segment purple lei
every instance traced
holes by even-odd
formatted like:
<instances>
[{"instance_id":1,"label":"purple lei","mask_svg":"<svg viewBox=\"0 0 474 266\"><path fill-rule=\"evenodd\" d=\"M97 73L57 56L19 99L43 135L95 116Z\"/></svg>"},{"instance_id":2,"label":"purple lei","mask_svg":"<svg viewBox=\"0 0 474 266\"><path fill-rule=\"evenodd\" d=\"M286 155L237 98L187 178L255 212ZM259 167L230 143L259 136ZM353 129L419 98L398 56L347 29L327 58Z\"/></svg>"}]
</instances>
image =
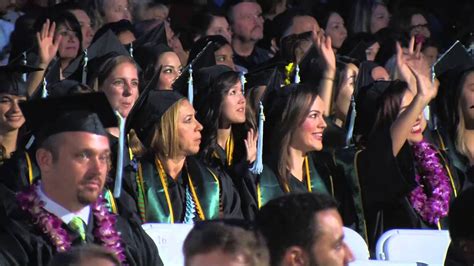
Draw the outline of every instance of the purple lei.
<instances>
[{"instance_id":1,"label":"purple lei","mask_svg":"<svg viewBox=\"0 0 474 266\"><path fill-rule=\"evenodd\" d=\"M56 248L57 252L63 252L69 250L71 247L71 239L67 231L62 227L63 221L58 217L48 212L44 209L44 202L41 201L36 191L38 185L32 185L26 190L17 194L17 200L22 210L26 211L31 215L34 224L38 226L44 234L48 235L49 238ZM114 225L116 221L115 215L109 212L106 206L102 195L100 195L97 201L90 206L95 219L95 223L94 236L99 239L103 246L114 253L123 264L127 260L124 251L121 241L120 233L116 231Z\"/></svg>"},{"instance_id":2,"label":"purple lei","mask_svg":"<svg viewBox=\"0 0 474 266\"><path fill-rule=\"evenodd\" d=\"M409 199L413 207L423 220L431 224L437 224L441 218L447 216L449 208L449 203L452 192L450 182L445 167L440 161L437 151L425 140L422 141L413 145L412 146L415 158L415 164L417 169L415 177L416 182L418 185L415 189L411 191Z\"/></svg>"}]
</instances>

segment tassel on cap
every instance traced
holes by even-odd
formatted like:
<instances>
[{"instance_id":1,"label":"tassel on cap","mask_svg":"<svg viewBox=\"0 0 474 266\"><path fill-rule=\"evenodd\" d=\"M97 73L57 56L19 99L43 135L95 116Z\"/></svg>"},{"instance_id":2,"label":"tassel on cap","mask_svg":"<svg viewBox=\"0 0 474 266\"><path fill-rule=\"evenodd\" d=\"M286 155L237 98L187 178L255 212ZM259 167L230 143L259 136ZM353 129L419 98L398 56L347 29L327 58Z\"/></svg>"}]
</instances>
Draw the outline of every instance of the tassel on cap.
<instances>
[{"instance_id":1,"label":"tassel on cap","mask_svg":"<svg viewBox=\"0 0 474 266\"><path fill-rule=\"evenodd\" d=\"M356 106L355 99L354 95L352 95L351 100L351 113L350 118L348 131L346 137L346 146L350 146L352 141L355 123L356 115L357 115L356 110Z\"/></svg>"},{"instance_id":2,"label":"tassel on cap","mask_svg":"<svg viewBox=\"0 0 474 266\"><path fill-rule=\"evenodd\" d=\"M42 89L41 98L47 98L48 96L47 85L48 83L45 77L43 79L42 85Z\"/></svg>"},{"instance_id":3,"label":"tassel on cap","mask_svg":"<svg viewBox=\"0 0 474 266\"><path fill-rule=\"evenodd\" d=\"M245 94L245 88L246 78L243 72L242 74L241 72L240 79L242 89L242 93Z\"/></svg>"},{"instance_id":4,"label":"tassel on cap","mask_svg":"<svg viewBox=\"0 0 474 266\"><path fill-rule=\"evenodd\" d=\"M193 104L194 89L193 88L193 73L192 64L190 64L189 67L189 71L188 88L188 99L191 104Z\"/></svg>"},{"instance_id":5,"label":"tassel on cap","mask_svg":"<svg viewBox=\"0 0 474 266\"><path fill-rule=\"evenodd\" d=\"M294 83L299 84L301 80L300 75L300 69L298 64L296 64L295 71L295 76Z\"/></svg>"},{"instance_id":6,"label":"tassel on cap","mask_svg":"<svg viewBox=\"0 0 474 266\"><path fill-rule=\"evenodd\" d=\"M27 65L27 55L26 51L22 53L22 65ZM25 83L27 80L27 73L23 73L22 75L22 79Z\"/></svg>"},{"instance_id":7,"label":"tassel on cap","mask_svg":"<svg viewBox=\"0 0 474 266\"><path fill-rule=\"evenodd\" d=\"M263 170L263 146L264 126L264 122L265 118L264 113L264 108L262 103L260 100L259 105L259 110L260 108L259 114L258 129L257 150L257 154L256 159L253 165L250 169L250 171L254 174L260 174Z\"/></svg>"},{"instance_id":8,"label":"tassel on cap","mask_svg":"<svg viewBox=\"0 0 474 266\"><path fill-rule=\"evenodd\" d=\"M83 84L87 84L87 68L89 59L88 56L88 52L86 48L84 51L84 61L82 77L82 82Z\"/></svg>"},{"instance_id":9,"label":"tassel on cap","mask_svg":"<svg viewBox=\"0 0 474 266\"><path fill-rule=\"evenodd\" d=\"M118 111L115 111L119 125L119 133L118 148L117 157L116 172L114 188L114 196L115 198L119 198L121 193L122 184L123 166L124 157L125 135L125 121L126 119L121 116Z\"/></svg>"},{"instance_id":10,"label":"tassel on cap","mask_svg":"<svg viewBox=\"0 0 474 266\"><path fill-rule=\"evenodd\" d=\"M129 52L131 57L133 58L134 57L133 54L134 50L133 43L132 41L129 46Z\"/></svg>"}]
</instances>

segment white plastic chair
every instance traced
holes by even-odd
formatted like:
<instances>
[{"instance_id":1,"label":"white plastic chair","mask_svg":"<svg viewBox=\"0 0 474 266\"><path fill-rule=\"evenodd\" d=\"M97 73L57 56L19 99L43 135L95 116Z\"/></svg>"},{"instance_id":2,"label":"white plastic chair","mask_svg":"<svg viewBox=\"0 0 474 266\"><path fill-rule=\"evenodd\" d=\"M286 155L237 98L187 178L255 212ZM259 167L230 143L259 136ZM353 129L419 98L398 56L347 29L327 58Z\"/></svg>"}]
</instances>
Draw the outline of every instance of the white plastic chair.
<instances>
[{"instance_id":1,"label":"white plastic chair","mask_svg":"<svg viewBox=\"0 0 474 266\"><path fill-rule=\"evenodd\" d=\"M143 223L142 227L145 231L153 240L158 248L159 254L165 266L169 265L174 266L180 266L184 265L184 257L182 251L182 247L185 239L189 232L193 228L193 224L171 224L152 223L144 224Z\"/></svg>"},{"instance_id":2,"label":"white plastic chair","mask_svg":"<svg viewBox=\"0 0 474 266\"><path fill-rule=\"evenodd\" d=\"M355 259L363 261L364 260L368 260L370 256L369 250L366 242L365 241L357 232L350 228L346 227L343 228L344 232L344 240L345 242L349 247L351 249Z\"/></svg>"},{"instance_id":3,"label":"white plastic chair","mask_svg":"<svg viewBox=\"0 0 474 266\"><path fill-rule=\"evenodd\" d=\"M376 246L376 258L380 260L397 261L413 261L425 263L429 265L443 265L450 242L449 232L446 230L432 230L422 229L418 230L410 229L396 229L385 232L378 240Z\"/></svg>"}]
</instances>

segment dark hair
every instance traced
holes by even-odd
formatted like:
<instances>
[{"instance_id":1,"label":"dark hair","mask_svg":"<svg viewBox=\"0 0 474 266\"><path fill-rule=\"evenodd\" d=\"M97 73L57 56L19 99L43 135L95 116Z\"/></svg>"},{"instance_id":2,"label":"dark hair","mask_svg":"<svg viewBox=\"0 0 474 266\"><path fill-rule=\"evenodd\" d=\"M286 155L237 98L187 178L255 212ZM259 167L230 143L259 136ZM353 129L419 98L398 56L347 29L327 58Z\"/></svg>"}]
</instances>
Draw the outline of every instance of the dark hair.
<instances>
[{"instance_id":1,"label":"dark hair","mask_svg":"<svg viewBox=\"0 0 474 266\"><path fill-rule=\"evenodd\" d=\"M351 10L350 15L349 21L348 25L350 26L349 30L353 33L366 32L370 32L370 22L373 9L378 5L384 5L388 8L386 0L357 0Z\"/></svg>"},{"instance_id":2,"label":"dark hair","mask_svg":"<svg viewBox=\"0 0 474 266\"><path fill-rule=\"evenodd\" d=\"M288 184L290 175L288 167L289 165L289 153L288 149L292 137L297 127L303 122L318 94L317 90L307 85L301 84L291 84L280 89L289 93L277 98L272 104L272 106L268 113L268 118L265 124L265 132L269 132L270 136L270 141L264 142L265 148L264 150L267 158L267 162L275 171L282 186Z\"/></svg>"},{"instance_id":3,"label":"dark hair","mask_svg":"<svg viewBox=\"0 0 474 266\"><path fill-rule=\"evenodd\" d=\"M448 216L449 222L449 230L452 241L463 240L474 240L474 227L471 225L474 224L474 213L471 211L474 204L474 188L471 187L460 194L452 203L450 207Z\"/></svg>"},{"instance_id":4,"label":"dark hair","mask_svg":"<svg viewBox=\"0 0 474 266\"><path fill-rule=\"evenodd\" d=\"M105 24L99 29L98 29L93 38L92 43L96 41L101 37L109 30L111 30L117 37L122 33L129 31L130 32L135 36L135 30L132 24L129 20L123 19L122 20Z\"/></svg>"},{"instance_id":5,"label":"dark hair","mask_svg":"<svg viewBox=\"0 0 474 266\"><path fill-rule=\"evenodd\" d=\"M195 13L191 19L191 23L193 31L193 38L199 37L203 37L207 35L206 32L216 17L224 17L225 19L225 14L223 13L218 12L214 11L205 11L199 12L199 11Z\"/></svg>"},{"instance_id":6,"label":"dark hair","mask_svg":"<svg viewBox=\"0 0 474 266\"><path fill-rule=\"evenodd\" d=\"M266 266L269 262L269 254L263 237L256 231L248 230L242 227L219 221L210 221L196 224L187 236L183 245L183 251L185 258L185 265L189 265L194 256L211 252L216 250L220 250L227 254L242 257L245 261L246 265L253 266Z\"/></svg>"},{"instance_id":7,"label":"dark hair","mask_svg":"<svg viewBox=\"0 0 474 266\"><path fill-rule=\"evenodd\" d=\"M408 85L405 81L396 80L391 82L387 89L384 91L378 100L376 106L377 113L373 129L371 134L377 134L376 131L383 128L389 128L397 118L400 110L401 104L404 94L408 88Z\"/></svg>"},{"instance_id":8,"label":"dark hair","mask_svg":"<svg viewBox=\"0 0 474 266\"><path fill-rule=\"evenodd\" d=\"M210 90L206 97L206 102L197 107L197 117L203 126L203 131L201 132L202 138L200 150L200 155L203 159L205 163L209 163L211 160L213 152L218 148L217 139L217 132L221 120L222 112L222 105L223 99L232 86L233 86L240 81L239 72L227 71L218 76L209 89Z\"/></svg>"},{"instance_id":9,"label":"dark hair","mask_svg":"<svg viewBox=\"0 0 474 266\"><path fill-rule=\"evenodd\" d=\"M88 244L82 246L74 247L70 250L66 252L60 252L55 255L48 265L51 266L66 266L85 265L88 259L95 258L100 258L105 259L112 263L116 266L122 265L114 253L101 246L96 245L92 244Z\"/></svg>"},{"instance_id":10,"label":"dark hair","mask_svg":"<svg viewBox=\"0 0 474 266\"><path fill-rule=\"evenodd\" d=\"M79 22L73 14L68 11L61 11L63 12L55 13L42 17L41 17L36 21L35 26L36 31L41 31L41 29L43 25L46 21L46 19L48 19L52 22L56 22L56 31L60 25L64 25L72 30L75 34L79 41L79 46L78 55L82 49L82 36L81 27Z\"/></svg>"},{"instance_id":11,"label":"dark hair","mask_svg":"<svg viewBox=\"0 0 474 266\"><path fill-rule=\"evenodd\" d=\"M318 193L303 193L301 194L291 194L271 200L265 205L260 210L257 214L256 221L257 227L266 239L270 253L271 261L271 265L280 265L281 260L287 248L294 246L298 246L309 251L319 236L318 227L318 222L315 216L318 212L333 209L337 209L337 203L333 198L327 195Z\"/></svg>"},{"instance_id":12,"label":"dark hair","mask_svg":"<svg viewBox=\"0 0 474 266\"><path fill-rule=\"evenodd\" d=\"M419 14L423 16L426 20L429 25L429 17L427 13L420 9L413 7L407 7L398 12L396 16L391 20L390 26L395 29L395 30L409 35L411 31L412 27L411 24L411 20L414 15ZM431 30L428 24L428 28L431 32Z\"/></svg>"}]
</instances>

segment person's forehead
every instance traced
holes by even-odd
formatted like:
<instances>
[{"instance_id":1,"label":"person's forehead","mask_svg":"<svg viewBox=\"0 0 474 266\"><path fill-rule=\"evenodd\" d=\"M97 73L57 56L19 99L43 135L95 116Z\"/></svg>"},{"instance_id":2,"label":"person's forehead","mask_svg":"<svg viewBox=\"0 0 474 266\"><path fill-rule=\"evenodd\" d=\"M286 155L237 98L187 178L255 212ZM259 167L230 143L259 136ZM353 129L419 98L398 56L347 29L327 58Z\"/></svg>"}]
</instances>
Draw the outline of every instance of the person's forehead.
<instances>
[{"instance_id":1,"label":"person's forehead","mask_svg":"<svg viewBox=\"0 0 474 266\"><path fill-rule=\"evenodd\" d=\"M336 238L337 238L343 235L343 230L342 219L339 213L336 209L330 209L326 210L320 211L316 213L314 218L317 219L318 229L320 230L318 230L320 234L329 234L334 235L334 233Z\"/></svg>"},{"instance_id":2,"label":"person's forehead","mask_svg":"<svg viewBox=\"0 0 474 266\"><path fill-rule=\"evenodd\" d=\"M425 23L427 22L425 18L422 14L417 13L417 14L412 15L411 20L412 24L415 23Z\"/></svg>"},{"instance_id":3,"label":"person's forehead","mask_svg":"<svg viewBox=\"0 0 474 266\"><path fill-rule=\"evenodd\" d=\"M233 9L236 14L246 14L259 13L261 12L261 8L259 4L255 2L242 2L244 3L240 3L234 6L234 9Z\"/></svg>"}]
</instances>

